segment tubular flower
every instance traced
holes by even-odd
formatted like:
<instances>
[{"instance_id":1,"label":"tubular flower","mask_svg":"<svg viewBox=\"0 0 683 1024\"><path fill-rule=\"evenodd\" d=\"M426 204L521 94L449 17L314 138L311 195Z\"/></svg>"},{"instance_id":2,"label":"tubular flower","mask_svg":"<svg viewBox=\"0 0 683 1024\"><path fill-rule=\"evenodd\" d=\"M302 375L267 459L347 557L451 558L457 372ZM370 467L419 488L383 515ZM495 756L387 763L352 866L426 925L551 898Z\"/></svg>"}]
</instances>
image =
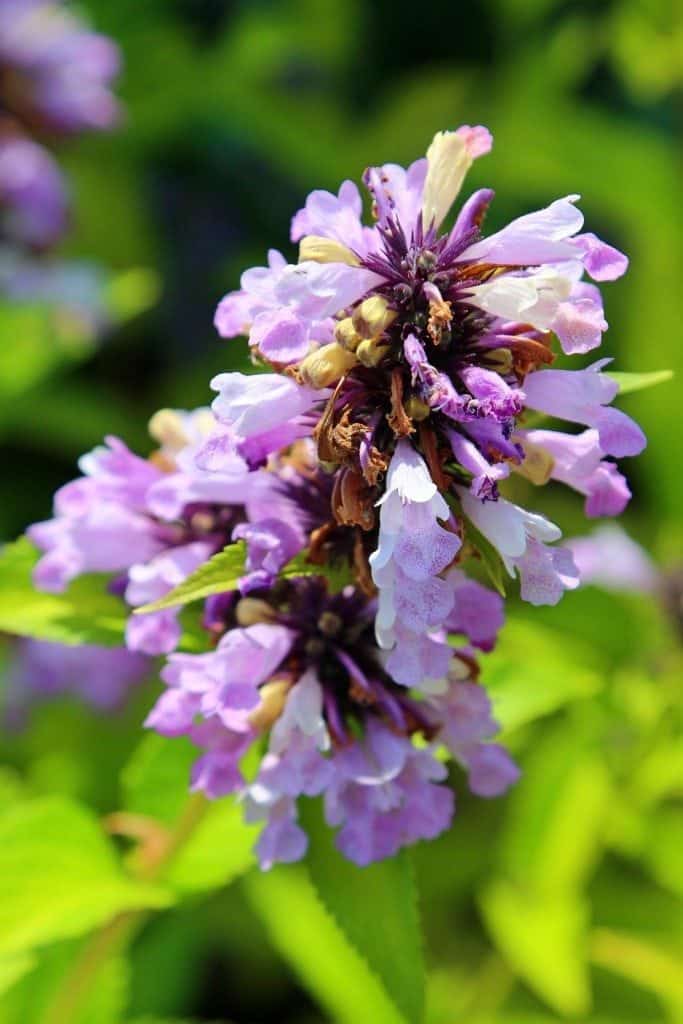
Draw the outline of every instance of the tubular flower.
<instances>
[{"instance_id":1,"label":"tubular flower","mask_svg":"<svg viewBox=\"0 0 683 1024\"><path fill-rule=\"evenodd\" d=\"M436 694L421 695L393 681L372 632L376 602L351 584L338 593L330 593L324 577L308 576L280 581L222 605L222 620L214 616L211 632L221 635L215 650L205 654L171 654L161 676L168 687L148 717L146 724L166 736L188 735L203 751L193 769L192 787L214 798L231 792L243 798L247 820L265 822L256 847L262 868L303 857L308 841L296 818L298 797L323 795L327 823L338 828L337 844L346 857L362 865L391 855L404 845L440 834L450 823L454 804L452 792L444 785L446 765L434 756L438 746L445 746L469 773L471 790L484 797L497 796L516 780L518 771L504 750L487 742L497 731L484 690L473 680L477 668L469 650L453 650L441 636L443 678ZM247 781L241 770L242 757L264 737L266 746L255 775Z\"/></svg>"},{"instance_id":2,"label":"tubular flower","mask_svg":"<svg viewBox=\"0 0 683 1024\"><path fill-rule=\"evenodd\" d=\"M467 199L449 226L444 224L471 163L491 149L491 136L484 127L437 133L424 157L405 169L392 164L366 170L363 180L372 198L373 224L362 224L360 191L345 181L337 194L314 191L292 221L292 240L300 244L300 262L293 266L271 251L268 267L248 270L239 289L223 298L215 322L223 337L247 332L254 359L274 372L247 380L251 417L276 415L269 402L279 378L300 401L295 426L284 401L280 411L290 430L314 439L321 465L334 476L332 511L338 523L364 530L371 539L370 574L378 593L377 637L381 646L394 652L395 680L409 662L404 652L421 650L406 678L431 677L428 639L452 614L457 576L451 568L487 543L510 575L520 574L522 598L535 604L553 604L579 581L569 550L551 546L562 535L555 524L506 500L500 492L512 472L539 486L554 478L585 495L587 516L618 515L631 496L627 484L611 459L640 453L646 442L641 431L626 415L610 406L618 385L603 371L606 360L576 371L552 369L555 339L567 357L599 347L606 323L597 282L615 280L627 270L627 257L587 232L574 194L561 198L487 236L482 226L494 192L482 188ZM213 405L228 434L239 433L239 405L247 391L231 376L227 402L220 377L213 384L222 393ZM589 428L580 435L528 428L529 413L551 415Z\"/></svg>"},{"instance_id":3,"label":"tubular flower","mask_svg":"<svg viewBox=\"0 0 683 1024\"><path fill-rule=\"evenodd\" d=\"M152 418L150 430L160 446L148 460L136 456L118 438L108 437L106 445L84 456L79 463L84 475L60 489L55 498L55 518L30 527L29 536L44 553L33 574L36 587L60 593L73 578L90 571L116 574L110 586L133 608L159 599L237 535L243 535L251 476L247 464L237 455L221 473L206 473L197 467L195 453L214 424L210 411L201 409L189 414L163 410ZM153 655L173 651L182 635L176 608L129 617L126 638L128 648ZM249 567L259 580L269 578L298 551L298 537L284 526L277 532L269 535L267 523L261 527L260 546L252 549L244 586L250 585Z\"/></svg>"}]
</instances>

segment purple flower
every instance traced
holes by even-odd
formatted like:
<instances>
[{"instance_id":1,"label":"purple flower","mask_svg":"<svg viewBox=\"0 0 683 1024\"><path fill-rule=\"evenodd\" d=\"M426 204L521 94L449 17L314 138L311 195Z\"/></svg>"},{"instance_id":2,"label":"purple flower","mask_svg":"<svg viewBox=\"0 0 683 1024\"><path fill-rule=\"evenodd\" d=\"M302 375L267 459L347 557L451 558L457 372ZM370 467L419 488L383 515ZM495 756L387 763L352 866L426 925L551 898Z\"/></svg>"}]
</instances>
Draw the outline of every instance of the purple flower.
<instances>
[{"instance_id":1,"label":"purple flower","mask_svg":"<svg viewBox=\"0 0 683 1024\"><path fill-rule=\"evenodd\" d=\"M66 134L88 130L99 130L111 127L119 115L118 105L110 90L110 84L119 71L119 50L110 39L87 30L60 0L3 0L0 11L0 102L4 108L33 127Z\"/></svg>"},{"instance_id":2,"label":"purple flower","mask_svg":"<svg viewBox=\"0 0 683 1024\"><path fill-rule=\"evenodd\" d=\"M618 515L631 496L626 481L610 459L638 454L646 444L641 430L627 415L609 406L619 388L603 370L605 360L578 371L548 369L555 357L552 337L567 356L597 349L607 325L597 282L614 280L627 270L626 257L584 229L577 195L565 196L487 236L482 225L494 192L482 188L463 204L450 230L442 228L473 161L488 152L493 142L486 128L465 126L435 135L425 157L405 169L392 164L368 169L362 178L372 198L373 224L363 225L359 189L345 181L337 194L315 190L292 220L291 238L299 243L299 263L291 264L271 250L268 267L245 271L240 290L223 298L215 321L222 335L248 334L254 358L270 365L274 373L261 378L226 375L214 408L234 449L242 454L255 429L274 430L282 443L293 434L315 440L320 462L334 477L330 511L339 525L363 531L363 557L355 562L357 580L367 587L367 568L378 591L377 636L396 682L424 686L442 667L433 636L455 613L455 579L448 568L477 549L479 532L496 548L507 571L520 577L522 598L536 604L553 604L579 581L569 550L551 546L562 534L556 525L507 501L502 493L513 472L539 485L555 478L586 496L587 515ZM582 435L523 429L528 409L590 428Z\"/></svg>"},{"instance_id":3,"label":"purple flower","mask_svg":"<svg viewBox=\"0 0 683 1024\"><path fill-rule=\"evenodd\" d=\"M66 189L58 166L46 149L37 143L20 136L0 137L0 240L14 243L34 249L44 249L55 243L66 229L68 204Z\"/></svg>"},{"instance_id":4,"label":"purple flower","mask_svg":"<svg viewBox=\"0 0 683 1024\"><path fill-rule=\"evenodd\" d=\"M579 571L582 586L591 584L615 591L630 591L652 593L658 589L660 577L657 568L646 551L614 523L600 527L587 536L572 538L567 542Z\"/></svg>"},{"instance_id":5,"label":"purple flower","mask_svg":"<svg viewBox=\"0 0 683 1024\"><path fill-rule=\"evenodd\" d=\"M62 592L70 581L81 574L96 572L116 574L114 586L132 608L162 598L216 552L232 542L235 528L245 520L251 475L247 464L237 456L219 473L206 473L197 466L195 454L216 424L208 409L187 414L162 409L151 421L150 430L161 446L149 460L138 457L116 438L109 437L106 444L80 459L83 476L59 489L55 498L55 518L32 526L27 534L44 553L36 567L33 580L40 589ZM129 617L125 640L129 648L152 655L174 651L181 634L177 608ZM291 542L283 550L279 561L273 554L268 567L275 573L294 553ZM261 548L266 543L262 527L260 538ZM283 543L280 534L272 543ZM259 561L255 550L250 557Z\"/></svg>"},{"instance_id":6,"label":"purple flower","mask_svg":"<svg viewBox=\"0 0 683 1024\"><path fill-rule=\"evenodd\" d=\"M396 680L374 634L375 601L351 585L332 595L322 577L309 576L273 582L224 607L222 620L212 622L213 632L224 630L215 650L201 655L172 653L161 675L167 687L145 723L166 736L188 735L202 751L193 771L192 786L215 798L231 792L243 798L246 820L263 823L256 851L263 869L304 856L308 840L298 821L298 799L323 795L327 823L338 830L336 843L343 854L360 866L393 854L403 846L436 836L450 825L454 804L453 793L443 784L448 770L435 755L437 743L447 745L469 774L471 788L482 796L496 796L515 780L518 773L505 751L486 742L498 731L479 685L460 681L476 670L472 655L452 650L442 634L427 638L440 655L421 656L442 678L425 682L416 670L414 681ZM461 608L457 629L487 647L498 625L500 610L478 593L479 604L489 622L468 624L466 609ZM254 779L247 781L240 770L243 756L265 733L268 742ZM452 588L466 598L469 585L456 576Z\"/></svg>"},{"instance_id":7,"label":"purple flower","mask_svg":"<svg viewBox=\"0 0 683 1024\"><path fill-rule=\"evenodd\" d=\"M124 701L131 688L142 682L151 670L150 661L141 655L122 648L105 648L91 645L71 646L45 641L21 640L15 649L8 676L6 696L6 715L15 723L22 719L26 711L36 702L65 694L77 695L98 710L108 711L116 708Z\"/></svg>"}]
</instances>

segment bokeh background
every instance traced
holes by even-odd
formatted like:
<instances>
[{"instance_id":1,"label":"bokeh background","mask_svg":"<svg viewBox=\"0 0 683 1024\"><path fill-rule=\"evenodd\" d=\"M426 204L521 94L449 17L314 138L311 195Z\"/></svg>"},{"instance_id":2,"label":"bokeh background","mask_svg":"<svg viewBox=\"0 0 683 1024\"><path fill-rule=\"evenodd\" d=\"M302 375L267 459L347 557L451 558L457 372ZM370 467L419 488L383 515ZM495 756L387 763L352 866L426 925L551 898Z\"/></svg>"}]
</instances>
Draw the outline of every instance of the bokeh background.
<instances>
[{"instance_id":1,"label":"bokeh background","mask_svg":"<svg viewBox=\"0 0 683 1024\"><path fill-rule=\"evenodd\" d=\"M125 63L118 87L126 117L116 131L71 143L59 153L70 180L76 214L63 257L89 261L107 273L116 322L96 340L51 309L0 302L1 537L9 540L49 513L54 489L75 475L75 458L112 432L147 452L146 421L159 406L190 408L207 402L210 375L246 363L246 343L219 341L211 324L216 301L273 245L293 257L288 221L312 187L334 188L369 164L410 161L423 153L434 131L464 123L484 123L494 132L494 152L474 166L468 185L496 187L489 229L566 193L580 192L589 228L631 255L627 277L604 289L609 330L603 349L622 371L678 370L678 380L624 398L620 406L640 420L650 439L645 455L626 466L634 497L623 524L658 564L662 576L656 593L609 593L593 586L567 596L556 609L525 609L512 602L509 625L484 670L525 776L504 801L469 801L458 778L459 811L451 833L416 851L428 967L426 1024L547 1024L568 1019L597 1024L683 1022L683 755L681 709L683 611L681 414L683 257L682 156L683 13L668 0L485 0L415 4L402 0L88 0L79 6L93 24L119 42ZM150 1016L246 1024L380 1023L394 1019L368 995L372 982L335 948L294 874L276 872L266 880L246 877L152 920L136 941L129 967L116 975L117 1010L98 1010L91 1024ZM5 732L0 793L70 793L104 814L118 807L118 776L140 742L140 722L156 691L153 680L120 715L102 717L70 698L33 709L20 729ZM32 999L51 982L29 977L0 1002L0 1022L39 1021ZM570 536L587 531L580 498L546 487L543 508ZM14 641L4 641L2 658L10 668L17 655Z\"/></svg>"}]
</instances>

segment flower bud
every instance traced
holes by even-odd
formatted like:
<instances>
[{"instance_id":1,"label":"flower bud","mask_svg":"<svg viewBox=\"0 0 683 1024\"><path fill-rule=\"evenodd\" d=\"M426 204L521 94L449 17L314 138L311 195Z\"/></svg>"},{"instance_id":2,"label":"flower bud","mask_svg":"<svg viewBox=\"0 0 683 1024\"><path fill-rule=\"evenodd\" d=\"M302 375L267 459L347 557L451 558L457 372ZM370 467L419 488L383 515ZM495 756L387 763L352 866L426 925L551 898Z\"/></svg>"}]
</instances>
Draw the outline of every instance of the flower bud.
<instances>
[{"instance_id":1,"label":"flower bud","mask_svg":"<svg viewBox=\"0 0 683 1024\"><path fill-rule=\"evenodd\" d=\"M288 692L292 684L292 680L288 678L275 678L262 686L259 691L260 703L248 717L249 724L256 730L267 730L280 715L283 709Z\"/></svg>"},{"instance_id":2,"label":"flower bud","mask_svg":"<svg viewBox=\"0 0 683 1024\"><path fill-rule=\"evenodd\" d=\"M355 310L352 317L353 325L358 334L367 339L374 339L384 332L397 317L397 312L389 308L387 300L380 295L373 295L363 301Z\"/></svg>"},{"instance_id":3,"label":"flower bud","mask_svg":"<svg viewBox=\"0 0 683 1024\"><path fill-rule=\"evenodd\" d=\"M237 621L240 626L245 627L259 623L272 621L274 612L271 605L264 601L259 599L246 597L239 600L235 609L235 616Z\"/></svg>"},{"instance_id":4,"label":"flower bud","mask_svg":"<svg viewBox=\"0 0 683 1024\"><path fill-rule=\"evenodd\" d=\"M299 250L299 262L310 261L321 263L342 263L353 266L359 266L359 260L350 249L338 241L321 236L309 235L301 239Z\"/></svg>"},{"instance_id":5,"label":"flower bud","mask_svg":"<svg viewBox=\"0 0 683 1024\"><path fill-rule=\"evenodd\" d=\"M431 412L429 405L414 395L408 398L404 406L407 414L411 420L421 421L427 418Z\"/></svg>"},{"instance_id":6,"label":"flower bud","mask_svg":"<svg viewBox=\"0 0 683 1024\"><path fill-rule=\"evenodd\" d=\"M554 464L554 457L541 446L522 438L518 439L524 451L525 459L520 465L513 465L513 470L536 485L544 485L550 477Z\"/></svg>"},{"instance_id":7,"label":"flower bud","mask_svg":"<svg viewBox=\"0 0 683 1024\"><path fill-rule=\"evenodd\" d=\"M304 384L316 389L325 388L336 382L358 362L354 353L347 350L336 342L333 342L322 346L305 357L299 366L299 373Z\"/></svg>"},{"instance_id":8,"label":"flower bud","mask_svg":"<svg viewBox=\"0 0 683 1024\"><path fill-rule=\"evenodd\" d=\"M347 317L337 323L335 330L335 339L343 347L351 351L355 351L362 338L357 332L353 324L352 318Z\"/></svg>"},{"instance_id":9,"label":"flower bud","mask_svg":"<svg viewBox=\"0 0 683 1024\"><path fill-rule=\"evenodd\" d=\"M380 344L379 339L366 339L361 342L358 347L355 354L360 362L367 367L376 367L390 350L390 345L386 344Z\"/></svg>"}]
</instances>

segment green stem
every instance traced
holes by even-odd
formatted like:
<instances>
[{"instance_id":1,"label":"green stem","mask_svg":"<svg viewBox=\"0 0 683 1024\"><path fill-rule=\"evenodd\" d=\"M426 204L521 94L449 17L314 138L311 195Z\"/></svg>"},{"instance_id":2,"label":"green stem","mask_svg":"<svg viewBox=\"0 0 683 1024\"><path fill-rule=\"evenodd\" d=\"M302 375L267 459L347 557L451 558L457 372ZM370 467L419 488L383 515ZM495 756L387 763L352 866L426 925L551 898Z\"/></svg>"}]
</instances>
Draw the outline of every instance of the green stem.
<instances>
[{"instance_id":1,"label":"green stem","mask_svg":"<svg viewBox=\"0 0 683 1024\"><path fill-rule=\"evenodd\" d=\"M75 1024L104 964L125 946L148 916L148 911L139 910L121 913L108 922L88 939L60 984L43 1017L42 1024ZM137 875L147 881L154 881L160 878L187 841L203 818L209 805L207 800L199 794L195 794L188 801L182 814L169 835L167 844L160 855L153 861L140 866Z\"/></svg>"}]
</instances>

